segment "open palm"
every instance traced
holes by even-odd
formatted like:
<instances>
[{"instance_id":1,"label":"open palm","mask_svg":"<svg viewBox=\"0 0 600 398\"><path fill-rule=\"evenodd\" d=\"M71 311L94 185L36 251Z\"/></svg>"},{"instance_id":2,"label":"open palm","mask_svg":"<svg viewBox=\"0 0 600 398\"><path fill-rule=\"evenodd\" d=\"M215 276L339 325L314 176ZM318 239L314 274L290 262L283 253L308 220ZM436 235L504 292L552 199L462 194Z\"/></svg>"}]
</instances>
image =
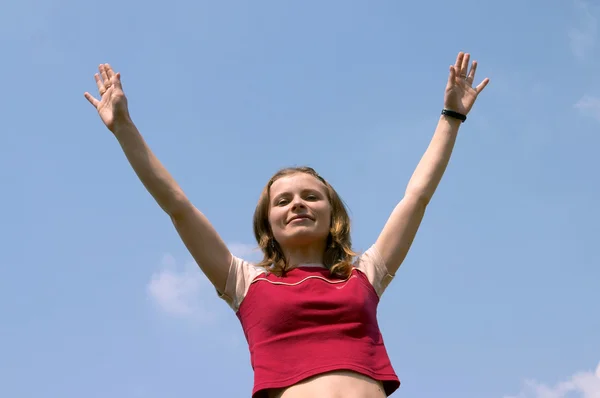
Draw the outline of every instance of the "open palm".
<instances>
[{"instance_id":1,"label":"open palm","mask_svg":"<svg viewBox=\"0 0 600 398\"><path fill-rule=\"evenodd\" d=\"M473 84L477 67L477 62L473 61L470 71L469 66L470 55L460 52L457 57L455 64L450 67L449 77L445 92L444 105L445 108L459 113L464 115L468 114L482 90L486 87L489 82L488 78L484 79L478 86L473 87Z\"/></svg>"},{"instance_id":2,"label":"open palm","mask_svg":"<svg viewBox=\"0 0 600 398\"><path fill-rule=\"evenodd\" d=\"M111 66L107 64L101 64L99 67L99 72L94 75L100 95L100 101L87 92L84 94L86 98L96 109L101 119L109 130L113 131L118 122L124 122L129 120L129 114L127 106L127 100L122 88L120 77L120 73L115 74Z\"/></svg>"}]
</instances>

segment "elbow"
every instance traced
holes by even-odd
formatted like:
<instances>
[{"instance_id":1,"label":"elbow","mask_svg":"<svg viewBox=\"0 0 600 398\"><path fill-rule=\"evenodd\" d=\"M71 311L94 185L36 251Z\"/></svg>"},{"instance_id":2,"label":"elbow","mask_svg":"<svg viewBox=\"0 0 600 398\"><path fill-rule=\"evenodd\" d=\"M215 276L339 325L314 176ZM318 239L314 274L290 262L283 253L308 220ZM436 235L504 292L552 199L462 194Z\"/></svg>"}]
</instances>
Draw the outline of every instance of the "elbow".
<instances>
[{"instance_id":1,"label":"elbow","mask_svg":"<svg viewBox=\"0 0 600 398\"><path fill-rule=\"evenodd\" d=\"M431 200L432 196L428 195L423 192L415 192L407 191L403 200L411 203L415 207L425 209L428 205Z\"/></svg>"},{"instance_id":2,"label":"elbow","mask_svg":"<svg viewBox=\"0 0 600 398\"><path fill-rule=\"evenodd\" d=\"M162 206L164 211L167 213L172 220L177 220L185 217L189 213L193 206L186 196L176 195L163 206Z\"/></svg>"}]
</instances>

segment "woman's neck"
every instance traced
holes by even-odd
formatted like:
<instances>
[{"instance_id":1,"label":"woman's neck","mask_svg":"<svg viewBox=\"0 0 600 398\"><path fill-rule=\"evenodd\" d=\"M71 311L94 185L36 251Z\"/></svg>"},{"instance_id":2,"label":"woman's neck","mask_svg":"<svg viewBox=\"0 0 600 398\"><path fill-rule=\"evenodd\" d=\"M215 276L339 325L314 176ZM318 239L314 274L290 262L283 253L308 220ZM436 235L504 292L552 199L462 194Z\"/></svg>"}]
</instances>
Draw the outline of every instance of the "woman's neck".
<instances>
[{"instance_id":1,"label":"woman's neck","mask_svg":"<svg viewBox=\"0 0 600 398\"><path fill-rule=\"evenodd\" d=\"M289 248L284 251L288 264L291 267L306 265L323 265L324 249L323 247L317 247L314 245L309 246L297 247Z\"/></svg>"}]
</instances>

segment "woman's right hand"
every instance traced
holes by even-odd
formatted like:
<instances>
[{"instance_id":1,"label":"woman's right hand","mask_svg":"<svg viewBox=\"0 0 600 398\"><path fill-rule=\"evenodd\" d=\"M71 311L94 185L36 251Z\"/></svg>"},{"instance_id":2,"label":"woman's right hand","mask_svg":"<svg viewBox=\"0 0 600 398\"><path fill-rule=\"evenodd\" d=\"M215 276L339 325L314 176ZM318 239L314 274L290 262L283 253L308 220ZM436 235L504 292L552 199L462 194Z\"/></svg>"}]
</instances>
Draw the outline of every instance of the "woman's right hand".
<instances>
[{"instance_id":1,"label":"woman's right hand","mask_svg":"<svg viewBox=\"0 0 600 398\"><path fill-rule=\"evenodd\" d=\"M120 78L120 73L115 73L109 64L101 64L99 67L99 72L94 75L100 95L100 101L86 91L84 94L85 98L96 108L101 119L110 131L114 133L117 127L125 123L130 123L131 121L127 105L127 99L123 91Z\"/></svg>"}]
</instances>

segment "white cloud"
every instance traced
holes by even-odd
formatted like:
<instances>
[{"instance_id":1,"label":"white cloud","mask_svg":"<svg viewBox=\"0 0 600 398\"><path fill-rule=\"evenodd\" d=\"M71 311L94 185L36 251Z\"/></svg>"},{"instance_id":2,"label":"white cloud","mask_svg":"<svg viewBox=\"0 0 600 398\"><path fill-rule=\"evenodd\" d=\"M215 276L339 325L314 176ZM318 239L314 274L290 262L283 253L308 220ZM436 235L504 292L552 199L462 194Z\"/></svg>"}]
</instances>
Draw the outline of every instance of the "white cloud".
<instances>
[{"instance_id":1,"label":"white cloud","mask_svg":"<svg viewBox=\"0 0 600 398\"><path fill-rule=\"evenodd\" d=\"M592 117L599 121L600 121L600 99L596 97L586 95L579 100L574 106L574 107L580 111L580 113L586 116Z\"/></svg>"},{"instance_id":2,"label":"white cloud","mask_svg":"<svg viewBox=\"0 0 600 398\"><path fill-rule=\"evenodd\" d=\"M600 362L595 372L589 371L578 372L565 381L559 383L553 386L548 386L532 380L525 381L523 391L517 395L504 398L600 398Z\"/></svg>"},{"instance_id":3,"label":"white cloud","mask_svg":"<svg viewBox=\"0 0 600 398\"><path fill-rule=\"evenodd\" d=\"M575 0L575 6L578 19L577 26L572 28L569 33L571 50L576 57L580 59L584 59L588 53L592 51L595 45L598 23L596 18L591 12L589 4L582 0Z\"/></svg>"},{"instance_id":4,"label":"white cloud","mask_svg":"<svg viewBox=\"0 0 600 398\"><path fill-rule=\"evenodd\" d=\"M255 262L259 261L263 258L263 254L261 250L255 245L248 244L244 243L237 243L236 242L228 244L229 251L236 256L244 259L251 262Z\"/></svg>"},{"instance_id":5,"label":"white cloud","mask_svg":"<svg viewBox=\"0 0 600 398\"><path fill-rule=\"evenodd\" d=\"M207 301L211 301L207 295L216 295L216 292L208 280L194 262L186 263L183 267L178 267L173 257L169 255L164 255L161 269L153 274L147 287L147 291L150 297L159 310L176 317L192 318L205 322L214 320L214 316L208 308Z\"/></svg>"},{"instance_id":6,"label":"white cloud","mask_svg":"<svg viewBox=\"0 0 600 398\"><path fill-rule=\"evenodd\" d=\"M167 254L163 257L160 269L152 275L147 287L147 292L150 298L159 310L169 315L176 317L196 320L204 323L215 321L215 312L211 309L218 305L218 297L215 289L194 261L190 261L179 267L171 255ZM262 259L262 252L253 245L241 243L232 243L227 245L233 254L249 261L257 261Z\"/></svg>"}]
</instances>

